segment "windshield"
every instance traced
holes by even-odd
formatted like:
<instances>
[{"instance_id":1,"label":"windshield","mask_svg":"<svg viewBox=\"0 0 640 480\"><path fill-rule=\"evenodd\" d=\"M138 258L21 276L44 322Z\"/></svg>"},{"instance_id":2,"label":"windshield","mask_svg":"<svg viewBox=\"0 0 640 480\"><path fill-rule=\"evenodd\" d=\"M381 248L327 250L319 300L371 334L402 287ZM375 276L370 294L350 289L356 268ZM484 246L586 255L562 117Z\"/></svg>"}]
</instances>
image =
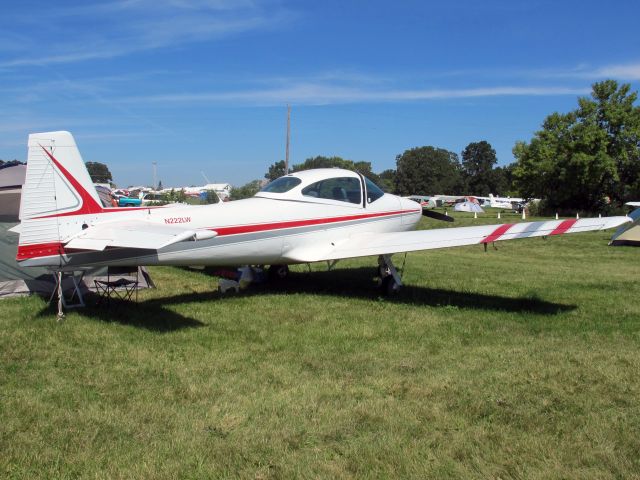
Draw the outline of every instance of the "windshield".
<instances>
[{"instance_id":1,"label":"windshield","mask_svg":"<svg viewBox=\"0 0 640 480\"><path fill-rule=\"evenodd\" d=\"M292 189L301 183L301 181L299 178L290 176L285 176L277 179L271 182L264 187L260 190L261 192L276 193L283 193L288 191Z\"/></svg>"},{"instance_id":2,"label":"windshield","mask_svg":"<svg viewBox=\"0 0 640 480\"><path fill-rule=\"evenodd\" d=\"M368 203L371 203L382 197L384 193L374 182L369 179L365 177L367 192L367 199Z\"/></svg>"}]
</instances>

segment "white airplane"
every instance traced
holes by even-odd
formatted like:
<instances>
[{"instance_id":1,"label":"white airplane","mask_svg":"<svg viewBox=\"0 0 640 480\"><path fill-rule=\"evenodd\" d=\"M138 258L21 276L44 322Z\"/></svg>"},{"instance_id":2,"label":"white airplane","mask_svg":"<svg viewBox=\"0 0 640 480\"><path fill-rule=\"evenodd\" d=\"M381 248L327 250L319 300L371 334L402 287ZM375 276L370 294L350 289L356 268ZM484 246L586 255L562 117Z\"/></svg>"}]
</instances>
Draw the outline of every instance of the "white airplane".
<instances>
[{"instance_id":1,"label":"white airplane","mask_svg":"<svg viewBox=\"0 0 640 480\"><path fill-rule=\"evenodd\" d=\"M481 226L413 231L423 215L448 220L452 218L422 208L414 201L385 193L372 182L358 173L340 169L319 169L298 172L284 176L270 183L252 198L238 201L199 206L104 208L101 203L71 134L67 132L34 133L29 136L27 171L21 201L17 261L23 266L45 266L56 272L79 270L82 266L191 265L234 266L247 265L270 265L271 272L286 275L288 265L378 255L383 288L389 294L401 286L401 279L390 258L397 253L478 244L521 238L555 235L613 228L631 220L626 216Z\"/></svg>"},{"instance_id":2,"label":"white airplane","mask_svg":"<svg viewBox=\"0 0 640 480\"><path fill-rule=\"evenodd\" d=\"M491 194L489 194L489 205L491 208L512 209L513 207L513 201L519 201L522 199L516 199L512 201L512 199L508 198L495 197Z\"/></svg>"}]
</instances>

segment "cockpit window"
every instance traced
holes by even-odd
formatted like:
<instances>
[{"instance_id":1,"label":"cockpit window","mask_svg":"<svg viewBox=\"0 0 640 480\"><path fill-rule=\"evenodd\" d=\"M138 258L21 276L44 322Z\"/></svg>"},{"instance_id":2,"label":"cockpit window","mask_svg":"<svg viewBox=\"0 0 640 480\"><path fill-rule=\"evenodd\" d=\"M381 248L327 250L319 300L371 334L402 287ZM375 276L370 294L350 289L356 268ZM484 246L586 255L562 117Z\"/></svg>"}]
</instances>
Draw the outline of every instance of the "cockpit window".
<instances>
[{"instance_id":1,"label":"cockpit window","mask_svg":"<svg viewBox=\"0 0 640 480\"><path fill-rule=\"evenodd\" d=\"M292 189L301 183L300 179L296 177L285 176L277 179L271 182L265 186L260 190L261 192L278 193L284 193Z\"/></svg>"},{"instance_id":2,"label":"cockpit window","mask_svg":"<svg viewBox=\"0 0 640 480\"><path fill-rule=\"evenodd\" d=\"M374 182L369 179L365 177L367 193L367 203L371 203L382 197L384 193Z\"/></svg>"},{"instance_id":3,"label":"cockpit window","mask_svg":"<svg viewBox=\"0 0 640 480\"><path fill-rule=\"evenodd\" d=\"M301 191L304 196L328 199L358 204L361 202L361 183L358 178L348 177L342 177L338 178L332 178L320 181L306 187Z\"/></svg>"}]
</instances>

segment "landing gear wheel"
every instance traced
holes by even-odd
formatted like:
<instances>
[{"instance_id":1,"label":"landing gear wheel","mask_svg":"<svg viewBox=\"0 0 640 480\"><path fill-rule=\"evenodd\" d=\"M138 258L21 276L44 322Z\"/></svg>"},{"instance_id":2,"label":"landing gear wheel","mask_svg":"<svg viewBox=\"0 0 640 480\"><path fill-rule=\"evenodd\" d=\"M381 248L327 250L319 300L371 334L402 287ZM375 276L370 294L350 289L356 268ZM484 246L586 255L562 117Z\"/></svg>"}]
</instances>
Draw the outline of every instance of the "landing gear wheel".
<instances>
[{"instance_id":1,"label":"landing gear wheel","mask_svg":"<svg viewBox=\"0 0 640 480\"><path fill-rule=\"evenodd\" d=\"M400 286L395 280L391 274L382 278L381 285L382 294L386 296L393 296L397 294L400 290Z\"/></svg>"},{"instance_id":2,"label":"landing gear wheel","mask_svg":"<svg viewBox=\"0 0 640 480\"><path fill-rule=\"evenodd\" d=\"M378 277L379 277L381 281L385 278L391 274L389 269L388 267L383 265L378 267Z\"/></svg>"},{"instance_id":3,"label":"landing gear wheel","mask_svg":"<svg viewBox=\"0 0 640 480\"><path fill-rule=\"evenodd\" d=\"M269 279L274 280L283 280L287 278L289 274L289 269L287 265L271 265L268 270L268 275Z\"/></svg>"}]
</instances>

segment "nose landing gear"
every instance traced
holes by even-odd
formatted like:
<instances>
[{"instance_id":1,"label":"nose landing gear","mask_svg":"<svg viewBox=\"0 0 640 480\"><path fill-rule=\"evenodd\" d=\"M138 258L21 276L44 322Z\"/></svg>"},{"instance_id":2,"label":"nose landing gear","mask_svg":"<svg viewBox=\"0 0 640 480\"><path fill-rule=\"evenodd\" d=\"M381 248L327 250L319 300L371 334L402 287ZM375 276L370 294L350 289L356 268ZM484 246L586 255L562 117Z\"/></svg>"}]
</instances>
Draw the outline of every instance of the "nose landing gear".
<instances>
[{"instance_id":1,"label":"nose landing gear","mask_svg":"<svg viewBox=\"0 0 640 480\"><path fill-rule=\"evenodd\" d=\"M380 286L382 294L386 296L392 296L398 293L402 284L401 278L389 255L380 255L378 258L379 271L380 277Z\"/></svg>"}]
</instances>

